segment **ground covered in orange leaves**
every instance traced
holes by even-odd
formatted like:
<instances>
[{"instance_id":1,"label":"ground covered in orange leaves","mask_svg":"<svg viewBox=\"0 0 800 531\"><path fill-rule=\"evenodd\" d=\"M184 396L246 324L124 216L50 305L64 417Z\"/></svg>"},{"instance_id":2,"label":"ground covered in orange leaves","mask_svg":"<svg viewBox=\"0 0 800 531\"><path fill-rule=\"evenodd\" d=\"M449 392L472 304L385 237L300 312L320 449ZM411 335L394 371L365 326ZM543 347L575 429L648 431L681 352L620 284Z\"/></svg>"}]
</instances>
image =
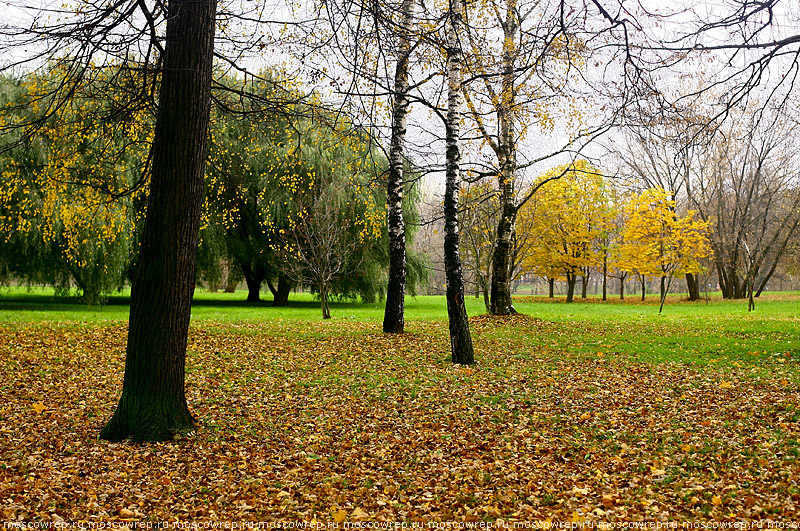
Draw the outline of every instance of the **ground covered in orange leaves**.
<instances>
[{"instance_id":1,"label":"ground covered in orange leaves","mask_svg":"<svg viewBox=\"0 0 800 531\"><path fill-rule=\"evenodd\" d=\"M194 434L158 445L110 444L96 436L112 412L121 389L126 329L122 323L0 324L0 519L11 521L233 521L316 520L324 522L371 521L523 521L742 520L800 521L800 401L796 357L757 372L739 364L647 363L607 351L591 355L558 347L558 336L569 333L570 325L522 317L514 319L472 319L478 364L468 369L449 364L446 322L412 322L400 338L381 334L379 323L355 321L313 322L275 321L268 324L199 323L191 327L186 394L200 425Z\"/></svg>"}]
</instances>

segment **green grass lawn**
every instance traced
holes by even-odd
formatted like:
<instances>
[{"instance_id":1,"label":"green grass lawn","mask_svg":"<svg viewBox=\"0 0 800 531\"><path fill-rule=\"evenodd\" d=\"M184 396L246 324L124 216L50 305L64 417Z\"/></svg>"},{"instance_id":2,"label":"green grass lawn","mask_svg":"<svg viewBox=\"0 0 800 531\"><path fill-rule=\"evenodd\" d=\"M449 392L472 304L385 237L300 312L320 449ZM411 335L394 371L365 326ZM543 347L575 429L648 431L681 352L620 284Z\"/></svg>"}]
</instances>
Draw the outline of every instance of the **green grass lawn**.
<instances>
[{"instance_id":1,"label":"green grass lawn","mask_svg":"<svg viewBox=\"0 0 800 531\"><path fill-rule=\"evenodd\" d=\"M755 311L748 313L746 301L725 301L715 294L710 300L690 303L676 295L669 298L663 312L659 315L657 296L651 296L644 304L636 297L630 297L624 302L612 297L606 304L594 297L585 302L564 303L562 298L517 297L516 307L520 312L551 325L534 334L509 335L506 325L487 332L520 353L553 350L592 357L610 356L654 363L671 362L695 364L737 364L750 367L759 373L764 366L792 362L800 357L800 292L775 294L766 294L757 301ZM295 329L294 334L318 336L336 332L333 323L356 321L373 324L366 330L379 329L383 316L383 303L333 302L331 323L321 323L319 304L309 293L292 293L289 308L274 308L269 300L260 303L246 303L246 292L214 293L198 291L195 296L192 313L193 323L255 323L267 330L297 321L316 321L319 326ZM105 305L91 307L79 302L56 298L45 289L6 288L0 294L0 322L85 322L122 321L128 319L128 293L110 297ZM407 329L414 330L414 322L446 321L446 304L443 296L418 296L406 298ZM467 297L469 316L480 316L486 312L481 298Z\"/></svg>"}]
</instances>

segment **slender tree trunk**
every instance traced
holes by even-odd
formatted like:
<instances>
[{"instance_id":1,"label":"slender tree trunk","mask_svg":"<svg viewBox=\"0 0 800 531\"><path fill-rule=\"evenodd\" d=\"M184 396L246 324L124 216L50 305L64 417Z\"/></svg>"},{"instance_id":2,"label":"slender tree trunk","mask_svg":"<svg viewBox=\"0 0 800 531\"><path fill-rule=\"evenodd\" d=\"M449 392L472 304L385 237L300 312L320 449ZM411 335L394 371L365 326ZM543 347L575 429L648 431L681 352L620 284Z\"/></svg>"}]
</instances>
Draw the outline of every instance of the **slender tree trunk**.
<instances>
[{"instance_id":1,"label":"slender tree trunk","mask_svg":"<svg viewBox=\"0 0 800 531\"><path fill-rule=\"evenodd\" d=\"M328 296L328 286L326 282L321 282L319 288L319 294L320 298L322 315L323 319L330 319L331 317Z\"/></svg>"},{"instance_id":2,"label":"slender tree trunk","mask_svg":"<svg viewBox=\"0 0 800 531\"><path fill-rule=\"evenodd\" d=\"M481 283L480 287L483 297L485 308L487 313L491 313L491 307L489 291L489 284L485 276L481 275Z\"/></svg>"},{"instance_id":3,"label":"slender tree trunk","mask_svg":"<svg viewBox=\"0 0 800 531\"><path fill-rule=\"evenodd\" d=\"M620 291L619 289L620 300L624 300L624 293L625 289L624 278L620 278Z\"/></svg>"},{"instance_id":4,"label":"slender tree trunk","mask_svg":"<svg viewBox=\"0 0 800 531\"><path fill-rule=\"evenodd\" d=\"M464 297L464 286L462 268L459 253L458 196L461 183L460 168L460 140L462 65L462 53L459 35L463 21L463 4L458 0L450 0L447 39L448 100L446 124L446 177L444 203L444 221L445 225L444 252L447 292L447 303L451 344L452 363L467 365L474 363L474 355Z\"/></svg>"},{"instance_id":5,"label":"slender tree trunk","mask_svg":"<svg viewBox=\"0 0 800 531\"><path fill-rule=\"evenodd\" d=\"M574 294L575 286L577 278L573 273L567 273L567 289L566 302L569 303L573 302L574 298Z\"/></svg>"},{"instance_id":6,"label":"slender tree trunk","mask_svg":"<svg viewBox=\"0 0 800 531\"><path fill-rule=\"evenodd\" d=\"M100 433L100 438L109 440L161 441L193 428L194 422L185 397L185 359L196 265L211 92L211 81L216 5L215 0L169 0L167 7L167 23L160 96L153 147L152 170L146 218L132 292L124 379L121 398L113 416Z\"/></svg>"},{"instance_id":7,"label":"slender tree trunk","mask_svg":"<svg viewBox=\"0 0 800 531\"><path fill-rule=\"evenodd\" d=\"M768 282L772 277L775 271L778 264L778 260L775 260L770 268L767 273L759 283L757 290L756 289L755 297L759 297L762 292L765 288Z\"/></svg>"},{"instance_id":8,"label":"slender tree trunk","mask_svg":"<svg viewBox=\"0 0 800 531\"><path fill-rule=\"evenodd\" d=\"M666 277L661 275L660 280L660 301L664 301L666 297Z\"/></svg>"},{"instance_id":9,"label":"slender tree trunk","mask_svg":"<svg viewBox=\"0 0 800 531\"><path fill-rule=\"evenodd\" d=\"M641 295L641 301L645 301L646 293L646 280L644 275L641 275L641 286L642 290Z\"/></svg>"},{"instance_id":10,"label":"slender tree trunk","mask_svg":"<svg viewBox=\"0 0 800 531\"><path fill-rule=\"evenodd\" d=\"M608 269L608 265L607 254L608 253L604 254L603 269L602 293L602 299L604 302L607 301L607 289Z\"/></svg>"},{"instance_id":11,"label":"slender tree trunk","mask_svg":"<svg viewBox=\"0 0 800 531\"><path fill-rule=\"evenodd\" d=\"M515 67L518 12L515 0L505 0L505 18L503 26L504 37L500 99L495 105L499 128L496 147L499 166L498 187L500 194L500 219L497 226L492 264L491 308L494 315L509 315L517 313L513 306L511 288L511 273L515 243L515 227L517 212L515 187L517 170L515 116L513 107L516 95L515 78L517 72Z\"/></svg>"},{"instance_id":12,"label":"slender tree trunk","mask_svg":"<svg viewBox=\"0 0 800 531\"><path fill-rule=\"evenodd\" d=\"M387 293L383 329L387 333L402 333L404 329L404 294L406 279L406 239L403 215L403 155L407 116L409 108L408 89L409 91L408 70L410 43L408 36L411 27L415 4L415 0L403 0L401 8L401 23L398 55L395 73L394 100L387 189L387 224L389 240L389 267Z\"/></svg>"},{"instance_id":13,"label":"slender tree trunk","mask_svg":"<svg viewBox=\"0 0 800 531\"><path fill-rule=\"evenodd\" d=\"M691 273L686 273L686 279L689 301L695 301L700 300L700 296L699 277Z\"/></svg>"},{"instance_id":14,"label":"slender tree trunk","mask_svg":"<svg viewBox=\"0 0 800 531\"><path fill-rule=\"evenodd\" d=\"M548 297L550 298L554 298L554 285L555 279L552 277L548 278L549 293Z\"/></svg>"},{"instance_id":15,"label":"slender tree trunk","mask_svg":"<svg viewBox=\"0 0 800 531\"><path fill-rule=\"evenodd\" d=\"M584 275L583 277L582 275L581 297L582 299L586 299L587 297L588 280L588 276Z\"/></svg>"}]
</instances>

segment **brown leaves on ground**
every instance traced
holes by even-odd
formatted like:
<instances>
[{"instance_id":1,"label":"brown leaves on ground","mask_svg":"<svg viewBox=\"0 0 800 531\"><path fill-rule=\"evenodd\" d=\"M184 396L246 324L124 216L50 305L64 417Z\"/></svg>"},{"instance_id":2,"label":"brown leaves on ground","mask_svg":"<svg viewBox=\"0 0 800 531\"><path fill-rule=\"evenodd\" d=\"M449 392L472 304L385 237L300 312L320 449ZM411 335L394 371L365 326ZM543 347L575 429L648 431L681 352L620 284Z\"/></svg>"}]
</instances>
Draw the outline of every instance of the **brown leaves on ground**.
<instances>
[{"instance_id":1,"label":"brown leaves on ground","mask_svg":"<svg viewBox=\"0 0 800 531\"><path fill-rule=\"evenodd\" d=\"M183 520L209 519L428 520L495 520L582 519L588 520L790 518L800 514L800 398L786 380L755 380L734 369L695 368L683 365L645 365L611 359L587 359L567 353L518 352L497 339L497 326L509 335L538 334L558 325L518 318L493 322L473 321L478 365L469 368L453 367L448 361L446 323L409 323L410 332L398 337L381 334L376 323L274 323L268 326L205 323L191 328L186 395L201 425L193 435L160 445L113 444L97 440L98 431L111 415L121 388L125 334L124 326L6 325L0 334L0 518L70 520L116 519Z\"/></svg>"}]
</instances>

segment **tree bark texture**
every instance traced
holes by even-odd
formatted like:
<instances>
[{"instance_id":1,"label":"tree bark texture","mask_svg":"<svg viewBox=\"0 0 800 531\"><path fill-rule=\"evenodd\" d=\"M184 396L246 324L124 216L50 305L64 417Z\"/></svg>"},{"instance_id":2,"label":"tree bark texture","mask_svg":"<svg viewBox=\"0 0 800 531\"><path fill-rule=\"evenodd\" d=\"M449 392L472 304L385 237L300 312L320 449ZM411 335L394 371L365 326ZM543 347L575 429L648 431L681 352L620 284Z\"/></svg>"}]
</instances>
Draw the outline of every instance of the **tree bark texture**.
<instances>
[{"instance_id":1,"label":"tree bark texture","mask_svg":"<svg viewBox=\"0 0 800 531\"><path fill-rule=\"evenodd\" d=\"M517 16L516 1L506 1L506 19L503 28L505 43L502 56L501 101L496 108L499 130L496 152L499 164L498 187L500 194L501 211L495 238L496 242L492 260L491 310L494 315L509 315L517 313L513 306L511 292L511 272L512 256L514 252L515 226L518 209L516 204L515 187L517 168L515 122L513 105L515 98L515 47L510 43L515 43L517 27Z\"/></svg>"},{"instance_id":2,"label":"tree bark texture","mask_svg":"<svg viewBox=\"0 0 800 531\"><path fill-rule=\"evenodd\" d=\"M404 329L404 294L406 279L406 236L403 216L404 156L404 144L407 126L407 116L409 109L408 90L409 92L408 65L410 50L409 34L416 0L404 0L401 7L401 33L395 74L394 97L387 191L387 224L389 240L389 266L387 292L383 329L385 333L402 333Z\"/></svg>"},{"instance_id":3,"label":"tree bark texture","mask_svg":"<svg viewBox=\"0 0 800 531\"><path fill-rule=\"evenodd\" d=\"M458 0L450 0L447 41L448 100L446 122L446 177L444 203L444 221L445 225L444 254L446 281L446 295L448 312L452 362L456 364L469 365L474 363L474 354L465 304L465 293L462 268L459 251L458 198L461 183L460 166L460 126L461 116L462 52L459 36L463 19L463 4Z\"/></svg>"},{"instance_id":4,"label":"tree bark texture","mask_svg":"<svg viewBox=\"0 0 800 531\"><path fill-rule=\"evenodd\" d=\"M319 294L320 298L322 315L323 319L331 319L329 300L329 287L326 283L322 283L319 287Z\"/></svg>"},{"instance_id":5,"label":"tree bark texture","mask_svg":"<svg viewBox=\"0 0 800 531\"><path fill-rule=\"evenodd\" d=\"M555 279L551 277L548 280L549 295L547 296L550 298L554 298L554 287Z\"/></svg>"},{"instance_id":6,"label":"tree bark texture","mask_svg":"<svg viewBox=\"0 0 800 531\"><path fill-rule=\"evenodd\" d=\"M194 422L185 397L185 357L195 274L209 114L216 4L216 0L169 0L160 97L153 148L152 172L146 217L132 293L123 391L115 413L99 435L108 440L161 441L193 428Z\"/></svg>"}]
</instances>

